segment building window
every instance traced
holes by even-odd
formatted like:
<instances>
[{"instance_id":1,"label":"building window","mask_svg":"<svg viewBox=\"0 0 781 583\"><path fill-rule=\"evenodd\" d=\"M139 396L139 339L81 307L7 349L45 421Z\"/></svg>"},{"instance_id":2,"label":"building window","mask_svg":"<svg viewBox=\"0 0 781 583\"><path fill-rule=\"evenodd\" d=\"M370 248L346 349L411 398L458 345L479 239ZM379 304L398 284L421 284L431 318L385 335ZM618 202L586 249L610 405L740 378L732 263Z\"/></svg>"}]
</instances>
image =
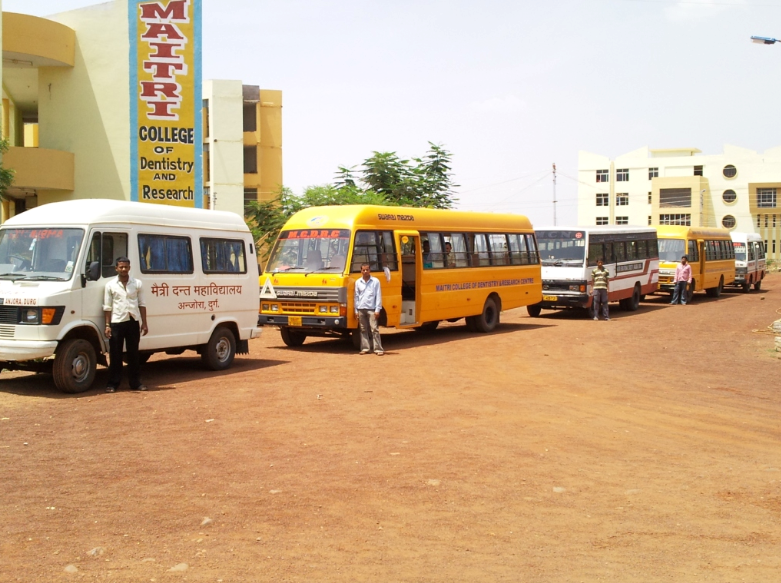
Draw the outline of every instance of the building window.
<instances>
[{"instance_id":1,"label":"building window","mask_svg":"<svg viewBox=\"0 0 781 583\"><path fill-rule=\"evenodd\" d=\"M617 216L615 220L615 224L618 225L627 225L629 224L629 220L628 216Z\"/></svg>"},{"instance_id":2,"label":"building window","mask_svg":"<svg viewBox=\"0 0 781 583\"><path fill-rule=\"evenodd\" d=\"M659 171L658 167L654 167L656 168L649 168L648 174L649 180L659 176Z\"/></svg>"},{"instance_id":3,"label":"building window","mask_svg":"<svg viewBox=\"0 0 781 583\"><path fill-rule=\"evenodd\" d=\"M648 204L652 204L652 192L648 192Z\"/></svg>"},{"instance_id":4,"label":"building window","mask_svg":"<svg viewBox=\"0 0 781 583\"><path fill-rule=\"evenodd\" d=\"M768 226L768 216L766 213L764 216L764 227L767 228Z\"/></svg>"},{"instance_id":5,"label":"building window","mask_svg":"<svg viewBox=\"0 0 781 583\"><path fill-rule=\"evenodd\" d=\"M608 222L609 218L607 217L596 217L596 224L597 226L608 225Z\"/></svg>"},{"instance_id":6,"label":"building window","mask_svg":"<svg viewBox=\"0 0 781 583\"><path fill-rule=\"evenodd\" d=\"M691 200L692 196L690 188L672 188L668 189L660 189L660 208L686 207L690 208L692 205Z\"/></svg>"},{"instance_id":7,"label":"building window","mask_svg":"<svg viewBox=\"0 0 781 583\"><path fill-rule=\"evenodd\" d=\"M616 205L619 206L628 206L629 202L629 197L628 193L617 193L616 196Z\"/></svg>"},{"instance_id":8,"label":"building window","mask_svg":"<svg viewBox=\"0 0 781 583\"><path fill-rule=\"evenodd\" d=\"M598 183L605 182L605 183L609 181L609 171L607 170L597 170L596 173L596 182Z\"/></svg>"},{"instance_id":9,"label":"building window","mask_svg":"<svg viewBox=\"0 0 781 583\"><path fill-rule=\"evenodd\" d=\"M596 206L609 206L609 193L597 193L596 196Z\"/></svg>"},{"instance_id":10,"label":"building window","mask_svg":"<svg viewBox=\"0 0 781 583\"><path fill-rule=\"evenodd\" d=\"M648 217L648 225L650 226L652 223L652 217L650 214Z\"/></svg>"},{"instance_id":11,"label":"building window","mask_svg":"<svg viewBox=\"0 0 781 583\"><path fill-rule=\"evenodd\" d=\"M761 215L758 214L757 217L756 226L758 227L762 226L760 224L760 219Z\"/></svg>"},{"instance_id":12,"label":"building window","mask_svg":"<svg viewBox=\"0 0 781 583\"><path fill-rule=\"evenodd\" d=\"M733 229L736 225L736 220L734 216L732 215L725 215L722 220L722 226L727 229Z\"/></svg>"},{"instance_id":13,"label":"building window","mask_svg":"<svg viewBox=\"0 0 781 583\"><path fill-rule=\"evenodd\" d=\"M776 225L776 219L777 215L775 213L773 216L772 225L775 229Z\"/></svg>"},{"instance_id":14,"label":"building window","mask_svg":"<svg viewBox=\"0 0 781 583\"><path fill-rule=\"evenodd\" d=\"M629 181L629 170L627 169L619 169L617 170L616 171L616 180L619 181Z\"/></svg>"},{"instance_id":15,"label":"building window","mask_svg":"<svg viewBox=\"0 0 781 583\"><path fill-rule=\"evenodd\" d=\"M757 208L776 208L776 188L757 188Z\"/></svg>"},{"instance_id":16,"label":"building window","mask_svg":"<svg viewBox=\"0 0 781 583\"><path fill-rule=\"evenodd\" d=\"M252 102L243 104L243 132L255 132L257 129L257 103Z\"/></svg>"},{"instance_id":17,"label":"building window","mask_svg":"<svg viewBox=\"0 0 781 583\"><path fill-rule=\"evenodd\" d=\"M659 218L659 225L668 225L691 226L691 214L661 214Z\"/></svg>"},{"instance_id":18,"label":"building window","mask_svg":"<svg viewBox=\"0 0 781 583\"><path fill-rule=\"evenodd\" d=\"M207 209L211 209L210 187L204 187L203 190L203 208Z\"/></svg>"},{"instance_id":19,"label":"building window","mask_svg":"<svg viewBox=\"0 0 781 583\"><path fill-rule=\"evenodd\" d=\"M737 175L737 170L735 166L733 165L726 165L723 169L723 175L727 178L733 178Z\"/></svg>"},{"instance_id":20,"label":"building window","mask_svg":"<svg viewBox=\"0 0 781 583\"><path fill-rule=\"evenodd\" d=\"M703 166L699 165L701 166L694 166L694 176L703 176Z\"/></svg>"},{"instance_id":21,"label":"building window","mask_svg":"<svg viewBox=\"0 0 781 583\"><path fill-rule=\"evenodd\" d=\"M257 146L252 146L250 147L245 147L243 151L244 155L244 174L257 174Z\"/></svg>"},{"instance_id":22,"label":"building window","mask_svg":"<svg viewBox=\"0 0 781 583\"><path fill-rule=\"evenodd\" d=\"M210 134L209 115L209 99L202 99L202 110L203 126L204 138L209 138Z\"/></svg>"},{"instance_id":23,"label":"building window","mask_svg":"<svg viewBox=\"0 0 781 583\"><path fill-rule=\"evenodd\" d=\"M723 193L722 197L725 204L731 204L735 202L737 198L737 196L734 190L725 190Z\"/></svg>"},{"instance_id":24,"label":"building window","mask_svg":"<svg viewBox=\"0 0 781 583\"><path fill-rule=\"evenodd\" d=\"M246 210L250 202L258 202L258 188L244 188L244 206Z\"/></svg>"}]
</instances>

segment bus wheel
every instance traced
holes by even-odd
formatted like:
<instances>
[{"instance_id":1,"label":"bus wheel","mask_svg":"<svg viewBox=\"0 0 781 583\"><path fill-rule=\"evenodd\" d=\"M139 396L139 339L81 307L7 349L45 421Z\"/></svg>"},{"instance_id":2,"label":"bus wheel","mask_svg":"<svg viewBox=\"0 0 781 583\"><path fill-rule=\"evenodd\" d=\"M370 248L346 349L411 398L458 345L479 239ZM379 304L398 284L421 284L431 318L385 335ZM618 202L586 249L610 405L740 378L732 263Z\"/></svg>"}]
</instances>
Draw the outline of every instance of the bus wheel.
<instances>
[{"instance_id":1,"label":"bus wheel","mask_svg":"<svg viewBox=\"0 0 781 583\"><path fill-rule=\"evenodd\" d=\"M350 339L353 346L356 350L361 350L361 335L360 328L358 328L350 331ZM370 350L373 344L373 340L370 333L369 338Z\"/></svg>"},{"instance_id":2,"label":"bus wheel","mask_svg":"<svg viewBox=\"0 0 781 583\"><path fill-rule=\"evenodd\" d=\"M717 298L721 295L723 288L723 283L724 281L723 276L721 276L718 284L716 287L706 290L706 294L710 297Z\"/></svg>"},{"instance_id":3,"label":"bus wheel","mask_svg":"<svg viewBox=\"0 0 781 583\"><path fill-rule=\"evenodd\" d=\"M499 312L497 304L493 298L489 297L485 302L482 314L474 317L475 318L474 322L476 331L486 333L493 331L499 322Z\"/></svg>"},{"instance_id":4,"label":"bus wheel","mask_svg":"<svg viewBox=\"0 0 781 583\"><path fill-rule=\"evenodd\" d=\"M282 339L285 345L289 347L296 347L301 346L304 342L306 338L306 334L297 331L293 331L288 327L281 327L280 331Z\"/></svg>"},{"instance_id":5,"label":"bus wheel","mask_svg":"<svg viewBox=\"0 0 781 583\"><path fill-rule=\"evenodd\" d=\"M419 326L415 327L415 330L419 331L424 332L434 331L439 325L439 321L434 321L430 322L427 322Z\"/></svg>"},{"instance_id":6,"label":"bus wheel","mask_svg":"<svg viewBox=\"0 0 781 583\"><path fill-rule=\"evenodd\" d=\"M90 388L96 375L97 359L93 345L89 341L82 339L73 339L63 342L58 348L52 369L55 386L60 390L67 393L82 393Z\"/></svg>"},{"instance_id":7,"label":"bus wheel","mask_svg":"<svg viewBox=\"0 0 781 583\"><path fill-rule=\"evenodd\" d=\"M759 291L761 288L762 280L760 279L754 283L754 289L755 291Z\"/></svg>"},{"instance_id":8,"label":"bus wheel","mask_svg":"<svg viewBox=\"0 0 781 583\"><path fill-rule=\"evenodd\" d=\"M213 333L202 353L202 362L210 369L216 371L227 369L232 363L234 359L236 351L236 343L234 334L226 327L220 325Z\"/></svg>"},{"instance_id":9,"label":"bus wheel","mask_svg":"<svg viewBox=\"0 0 781 583\"><path fill-rule=\"evenodd\" d=\"M534 317L535 318L540 316L542 308L538 305L528 305L527 308L527 312L530 317Z\"/></svg>"},{"instance_id":10,"label":"bus wheel","mask_svg":"<svg viewBox=\"0 0 781 583\"><path fill-rule=\"evenodd\" d=\"M625 300L623 306L626 311L634 311L638 310L641 298L640 287L637 283L634 288L633 293L631 297Z\"/></svg>"}]
</instances>

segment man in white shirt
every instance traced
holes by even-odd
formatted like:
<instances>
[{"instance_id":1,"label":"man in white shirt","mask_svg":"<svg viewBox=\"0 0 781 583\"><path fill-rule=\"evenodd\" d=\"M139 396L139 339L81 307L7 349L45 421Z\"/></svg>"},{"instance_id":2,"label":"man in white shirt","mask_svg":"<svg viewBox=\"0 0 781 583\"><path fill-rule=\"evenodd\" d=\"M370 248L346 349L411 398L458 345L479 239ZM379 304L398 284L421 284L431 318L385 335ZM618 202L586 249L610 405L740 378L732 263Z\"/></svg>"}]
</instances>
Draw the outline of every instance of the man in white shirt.
<instances>
[{"instance_id":1,"label":"man in white shirt","mask_svg":"<svg viewBox=\"0 0 781 583\"><path fill-rule=\"evenodd\" d=\"M354 305L356 315L359 321L361 337L361 355L368 354L370 350L370 339L369 334L371 334L375 354L381 357L384 353L381 343L380 335L377 322L382 308L381 288L379 280L371 275L370 264L364 262L361 266L362 278L358 279L355 284Z\"/></svg>"},{"instance_id":2,"label":"man in white shirt","mask_svg":"<svg viewBox=\"0 0 781 583\"><path fill-rule=\"evenodd\" d=\"M118 388L121 381L123 362L123 345L126 345L129 383L132 390L146 391L147 387L141 383L138 347L141 334L146 335L148 330L142 282L129 276L131 263L127 257L119 257L116 261L117 276L108 281L105 288L103 307L105 319L105 335L109 339L110 353L109 375L106 391L113 392Z\"/></svg>"}]
</instances>

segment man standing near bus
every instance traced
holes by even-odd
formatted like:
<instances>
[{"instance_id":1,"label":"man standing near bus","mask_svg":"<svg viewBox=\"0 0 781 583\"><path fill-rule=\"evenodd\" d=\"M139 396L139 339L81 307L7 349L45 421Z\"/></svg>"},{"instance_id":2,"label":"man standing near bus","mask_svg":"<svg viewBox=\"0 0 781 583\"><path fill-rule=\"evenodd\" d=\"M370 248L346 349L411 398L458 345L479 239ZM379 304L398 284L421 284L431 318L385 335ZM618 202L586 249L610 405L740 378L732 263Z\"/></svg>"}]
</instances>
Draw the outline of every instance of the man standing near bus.
<instances>
[{"instance_id":1,"label":"man standing near bus","mask_svg":"<svg viewBox=\"0 0 781 583\"><path fill-rule=\"evenodd\" d=\"M688 256L684 255L676 269L674 279L674 290L671 305L678 304L687 305L687 288L692 279L692 271L691 267L688 263Z\"/></svg>"},{"instance_id":2,"label":"man standing near bus","mask_svg":"<svg viewBox=\"0 0 781 583\"><path fill-rule=\"evenodd\" d=\"M607 321L610 320L609 315L608 302L609 274L608 270L604 267L602 257L597 260L597 267L593 269L591 274L592 278L592 286L593 320L599 320L599 311L601 306L603 319Z\"/></svg>"},{"instance_id":3,"label":"man standing near bus","mask_svg":"<svg viewBox=\"0 0 781 583\"><path fill-rule=\"evenodd\" d=\"M142 384L140 377L139 343L141 334L146 335L148 330L142 282L130 276L130 260L126 257L120 257L115 261L117 277L110 279L105 286L103 307L105 318L105 336L109 339L110 349L109 374L106 391L112 393L118 388L121 381L123 365L123 345L126 345L129 383L132 390L146 391L146 386Z\"/></svg>"},{"instance_id":4,"label":"man standing near bus","mask_svg":"<svg viewBox=\"0 0 781 583\"><path fill-rule=\"evenodd\" d=\"M359 322L361 338L361 347L360 354L364 355L370 353L370 333L375 354L381 357L384 353L381 343L378 322L382 308L381 288L379 280L371 275L370 264L364 262L361 266L362 277L356 281L355 286L354 300L355 312Z\"/></svg>"}]
</instances>

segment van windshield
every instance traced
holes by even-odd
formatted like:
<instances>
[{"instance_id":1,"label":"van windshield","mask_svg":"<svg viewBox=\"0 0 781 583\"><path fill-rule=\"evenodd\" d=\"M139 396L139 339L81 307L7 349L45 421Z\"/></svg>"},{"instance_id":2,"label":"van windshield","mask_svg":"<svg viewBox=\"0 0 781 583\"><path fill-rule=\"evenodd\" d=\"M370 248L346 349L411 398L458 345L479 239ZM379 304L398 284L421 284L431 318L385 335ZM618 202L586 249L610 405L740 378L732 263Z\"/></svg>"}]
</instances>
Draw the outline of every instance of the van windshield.
<instances>
[{"instance_id":1,"label":"van windshield","mask_svg":"<svg viewBox=\"0 0 781 583\"><path fill-rule=\"evenodd\" d=\"M741 242L733 242L735 253L735 259L738 261L747 261L747 256L746 245Z\"/></svg>"},{"instance_id":2,"label":"van windshield","mask_svg":"<svg viewBox=\"0 0 781 583\"><path fill-rule=\"evenodd\" d=\"M324 272L340 273L344 271L349 248L350 231L346 229L313 229L311 230L290 230L281 232L267 265L266 272L296 272L301 273Z\"/></svg>"},{"instance_id":3,"label":"van windshield","mask_svg":"<svg viewBox=\"0 0 781 583\"><path fill-rule=\"evenodd\" d=\"M83 229L63 228L8 228L0 230L0 279L57 280L65 281L71 279L84 234Z\"/></svg>"},{"instance_id":4,"label":"van windshield","mask_svg":"<svg viewBox=\"0 0 781 583\"><path fill-rule=\"evenodd\" d=\"M542 265L569 266L580 266L584 264L586 239L584 231L537 231L536 233Z\"/></svg>"}]
</instances>

